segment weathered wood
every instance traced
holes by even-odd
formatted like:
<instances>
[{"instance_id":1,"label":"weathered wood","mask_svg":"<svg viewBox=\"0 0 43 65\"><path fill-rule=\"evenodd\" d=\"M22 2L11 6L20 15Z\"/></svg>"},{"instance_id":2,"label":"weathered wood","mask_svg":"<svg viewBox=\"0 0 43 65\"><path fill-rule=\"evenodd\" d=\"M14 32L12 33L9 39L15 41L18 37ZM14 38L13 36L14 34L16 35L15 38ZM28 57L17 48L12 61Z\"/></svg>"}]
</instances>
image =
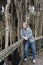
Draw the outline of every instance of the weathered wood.
<instances>
[{"instance_id":1,"label":"weathered wood","mask_svg":"<svg viewBox=\"0 0 43 65\"><path fill-rule=\"evenodd\" d=\"M39 36L41 37L37 37L33 40L37 41L38 40L43 39L43 36Z\"/></svg>"},{"instance_id":2,"label":"weathered wood","mask_svg":"<svg viewBox=\"0 0 43 65\"><path fill-rule=\"evenodd\" d=\"M22 56L21 54L22 58L23 61L23 53L24 55L23 50L24 50L22 45L23 43L22 44L23 40L22 38L21 40L20 40L17 42L13 44L7 48L1 51L0 54L0 62L6 58L8 55L9 57L9 53L10 55L14 50L20 46L21 46L21 51L22 49L21 53L22 51ZM35 38L35 41L42 39L43 39L43 36ZM37 44L38 44L38 43L37 42Z\"/></svg>"},{"instance_id":3,"label":"weathered wood","mask_svg":"<svg viewBox=\"0 0 43 65\"><path fill-rule=\"evenodd\" d=\"M0 52L0 58L1 60L0 61L4 60L8 55L12 53L15 49L21 45L23 43L20 43L24 40L21 40L12 45Z\"/></svg>"},{"instance_id":4,"label":"weathered wood","mask_svg":"<svg viewBox=\"0 0 43 65\"><path fill-rule=\"evenodd\" d=\"M21 60L19 64L20 65L21 65L22 62L24 58L24 46L23 42L20 43L22 43L20 47L20 49L21 53L20 51Z\"/></svg>"}]
</instances>

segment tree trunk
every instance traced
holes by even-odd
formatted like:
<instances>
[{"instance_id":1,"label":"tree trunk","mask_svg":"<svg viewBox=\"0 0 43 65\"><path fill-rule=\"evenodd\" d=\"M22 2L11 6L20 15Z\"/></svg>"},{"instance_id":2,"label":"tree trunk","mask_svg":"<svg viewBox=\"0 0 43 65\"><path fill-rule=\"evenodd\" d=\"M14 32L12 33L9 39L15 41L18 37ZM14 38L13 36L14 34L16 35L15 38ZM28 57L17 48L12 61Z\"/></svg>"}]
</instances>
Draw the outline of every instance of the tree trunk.
<instances>
[{"instance_id":1,"label":"tree trunk","mask_svg":"<svg viewBox=\"0 0 43 65\"><path fill-rule=\"evenodd\" d=\"M9 4L7 4L5 10L5 24L6 28L5 29L5 48L9 47L8 46L8 42L9 36Z\"/></svg>"}]
</instances>

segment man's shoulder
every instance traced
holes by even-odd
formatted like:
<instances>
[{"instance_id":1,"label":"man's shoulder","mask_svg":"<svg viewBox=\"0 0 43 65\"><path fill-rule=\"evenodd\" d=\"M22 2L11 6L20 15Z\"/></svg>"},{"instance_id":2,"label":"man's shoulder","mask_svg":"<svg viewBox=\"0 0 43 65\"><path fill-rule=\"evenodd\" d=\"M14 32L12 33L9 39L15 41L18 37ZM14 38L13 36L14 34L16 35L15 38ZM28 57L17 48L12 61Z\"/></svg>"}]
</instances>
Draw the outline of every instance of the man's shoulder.
<instances>
[{"instance_id":1,"label":"man's shoulder","mask_svg":"<svg viewBox=\"0 0 43 65\"><path fill-rule=\"evenodd\" d=\"M22 27L21 32L23 29Z\"/></svg>"},{"instance_id":2,"label":"man's shoulder","mask_svg":"<svg viewBox=\"0 0 43 65\"><path fill-rule=\"evenodd\" d=\"M31 28L29 27L27 27L27 30L31 30Z\"/></svg>"},{"instance_id":3,"label":"man's shoulder","mask_svg":"<svg viewBox=\"0 0 43 65\"><path fill-rule=\"evenodd\" d=\"M23 32L23 28L22 27L21 32Z\"/></svg>"},{"instance_id":4,"label":"man's shoulder","mask_svg":"<svg viewBox=\"0 0 43 65\"><path fill-rule=\"evenodd\" d=\"M27 27L28 32L29 31L32 31L30 27Z\"/></svg>"}]
</instances>

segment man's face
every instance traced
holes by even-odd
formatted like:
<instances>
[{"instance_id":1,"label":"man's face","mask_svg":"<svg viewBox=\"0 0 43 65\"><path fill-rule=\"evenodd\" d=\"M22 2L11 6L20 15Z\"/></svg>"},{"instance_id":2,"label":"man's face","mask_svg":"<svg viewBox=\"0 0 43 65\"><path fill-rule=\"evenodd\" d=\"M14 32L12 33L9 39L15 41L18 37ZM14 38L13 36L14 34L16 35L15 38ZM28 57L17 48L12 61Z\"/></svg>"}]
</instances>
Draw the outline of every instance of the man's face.
<instances>
[{"instance_id":1,"label":"man's face","mask_svg":"<svg viewBox=\"0 0 43 65\"><path fill-rule=\"evenodd\" d=\"M27 25L26 23L23 23L23 28L26 29Z\"/></svg>"}]
</instances>

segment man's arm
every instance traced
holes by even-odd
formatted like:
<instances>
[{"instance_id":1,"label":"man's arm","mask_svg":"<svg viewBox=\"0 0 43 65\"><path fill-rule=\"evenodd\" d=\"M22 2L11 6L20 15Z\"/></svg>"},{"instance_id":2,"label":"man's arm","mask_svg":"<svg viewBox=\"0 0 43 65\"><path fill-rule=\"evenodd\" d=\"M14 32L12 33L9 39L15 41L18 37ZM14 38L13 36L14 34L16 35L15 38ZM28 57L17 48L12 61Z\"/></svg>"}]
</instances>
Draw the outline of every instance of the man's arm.
<instances>
[{"instance_id":1,"label":"man's arm","mask_svg":"<svg viewBox=\"0 0 43 65\"><path fill-rule=\"evenodd\" d=\"M21 30L20 34L22 39L26 38L24 36L24 35L23 31Z\"/></svg>"},{"instance_id":2,"label":"man's arm","mask_svg":"<svg viewBox=\"0 0 43 65\"><path fill-rule=\"evenodd\" d=\"M28 40L28 37L25 37L23 31L21 30L20 34L22 39Z\"/></svg>"},{"instance_id":3,"label":"man's arm","mask_svg":"<svg viewBox=\"0 0 43 65\"><path fill-rule=\"evenodd\" d=\"M29 27L28 32L28 39L32 37L32 31Z\"/></svg>"}]
</instances>

